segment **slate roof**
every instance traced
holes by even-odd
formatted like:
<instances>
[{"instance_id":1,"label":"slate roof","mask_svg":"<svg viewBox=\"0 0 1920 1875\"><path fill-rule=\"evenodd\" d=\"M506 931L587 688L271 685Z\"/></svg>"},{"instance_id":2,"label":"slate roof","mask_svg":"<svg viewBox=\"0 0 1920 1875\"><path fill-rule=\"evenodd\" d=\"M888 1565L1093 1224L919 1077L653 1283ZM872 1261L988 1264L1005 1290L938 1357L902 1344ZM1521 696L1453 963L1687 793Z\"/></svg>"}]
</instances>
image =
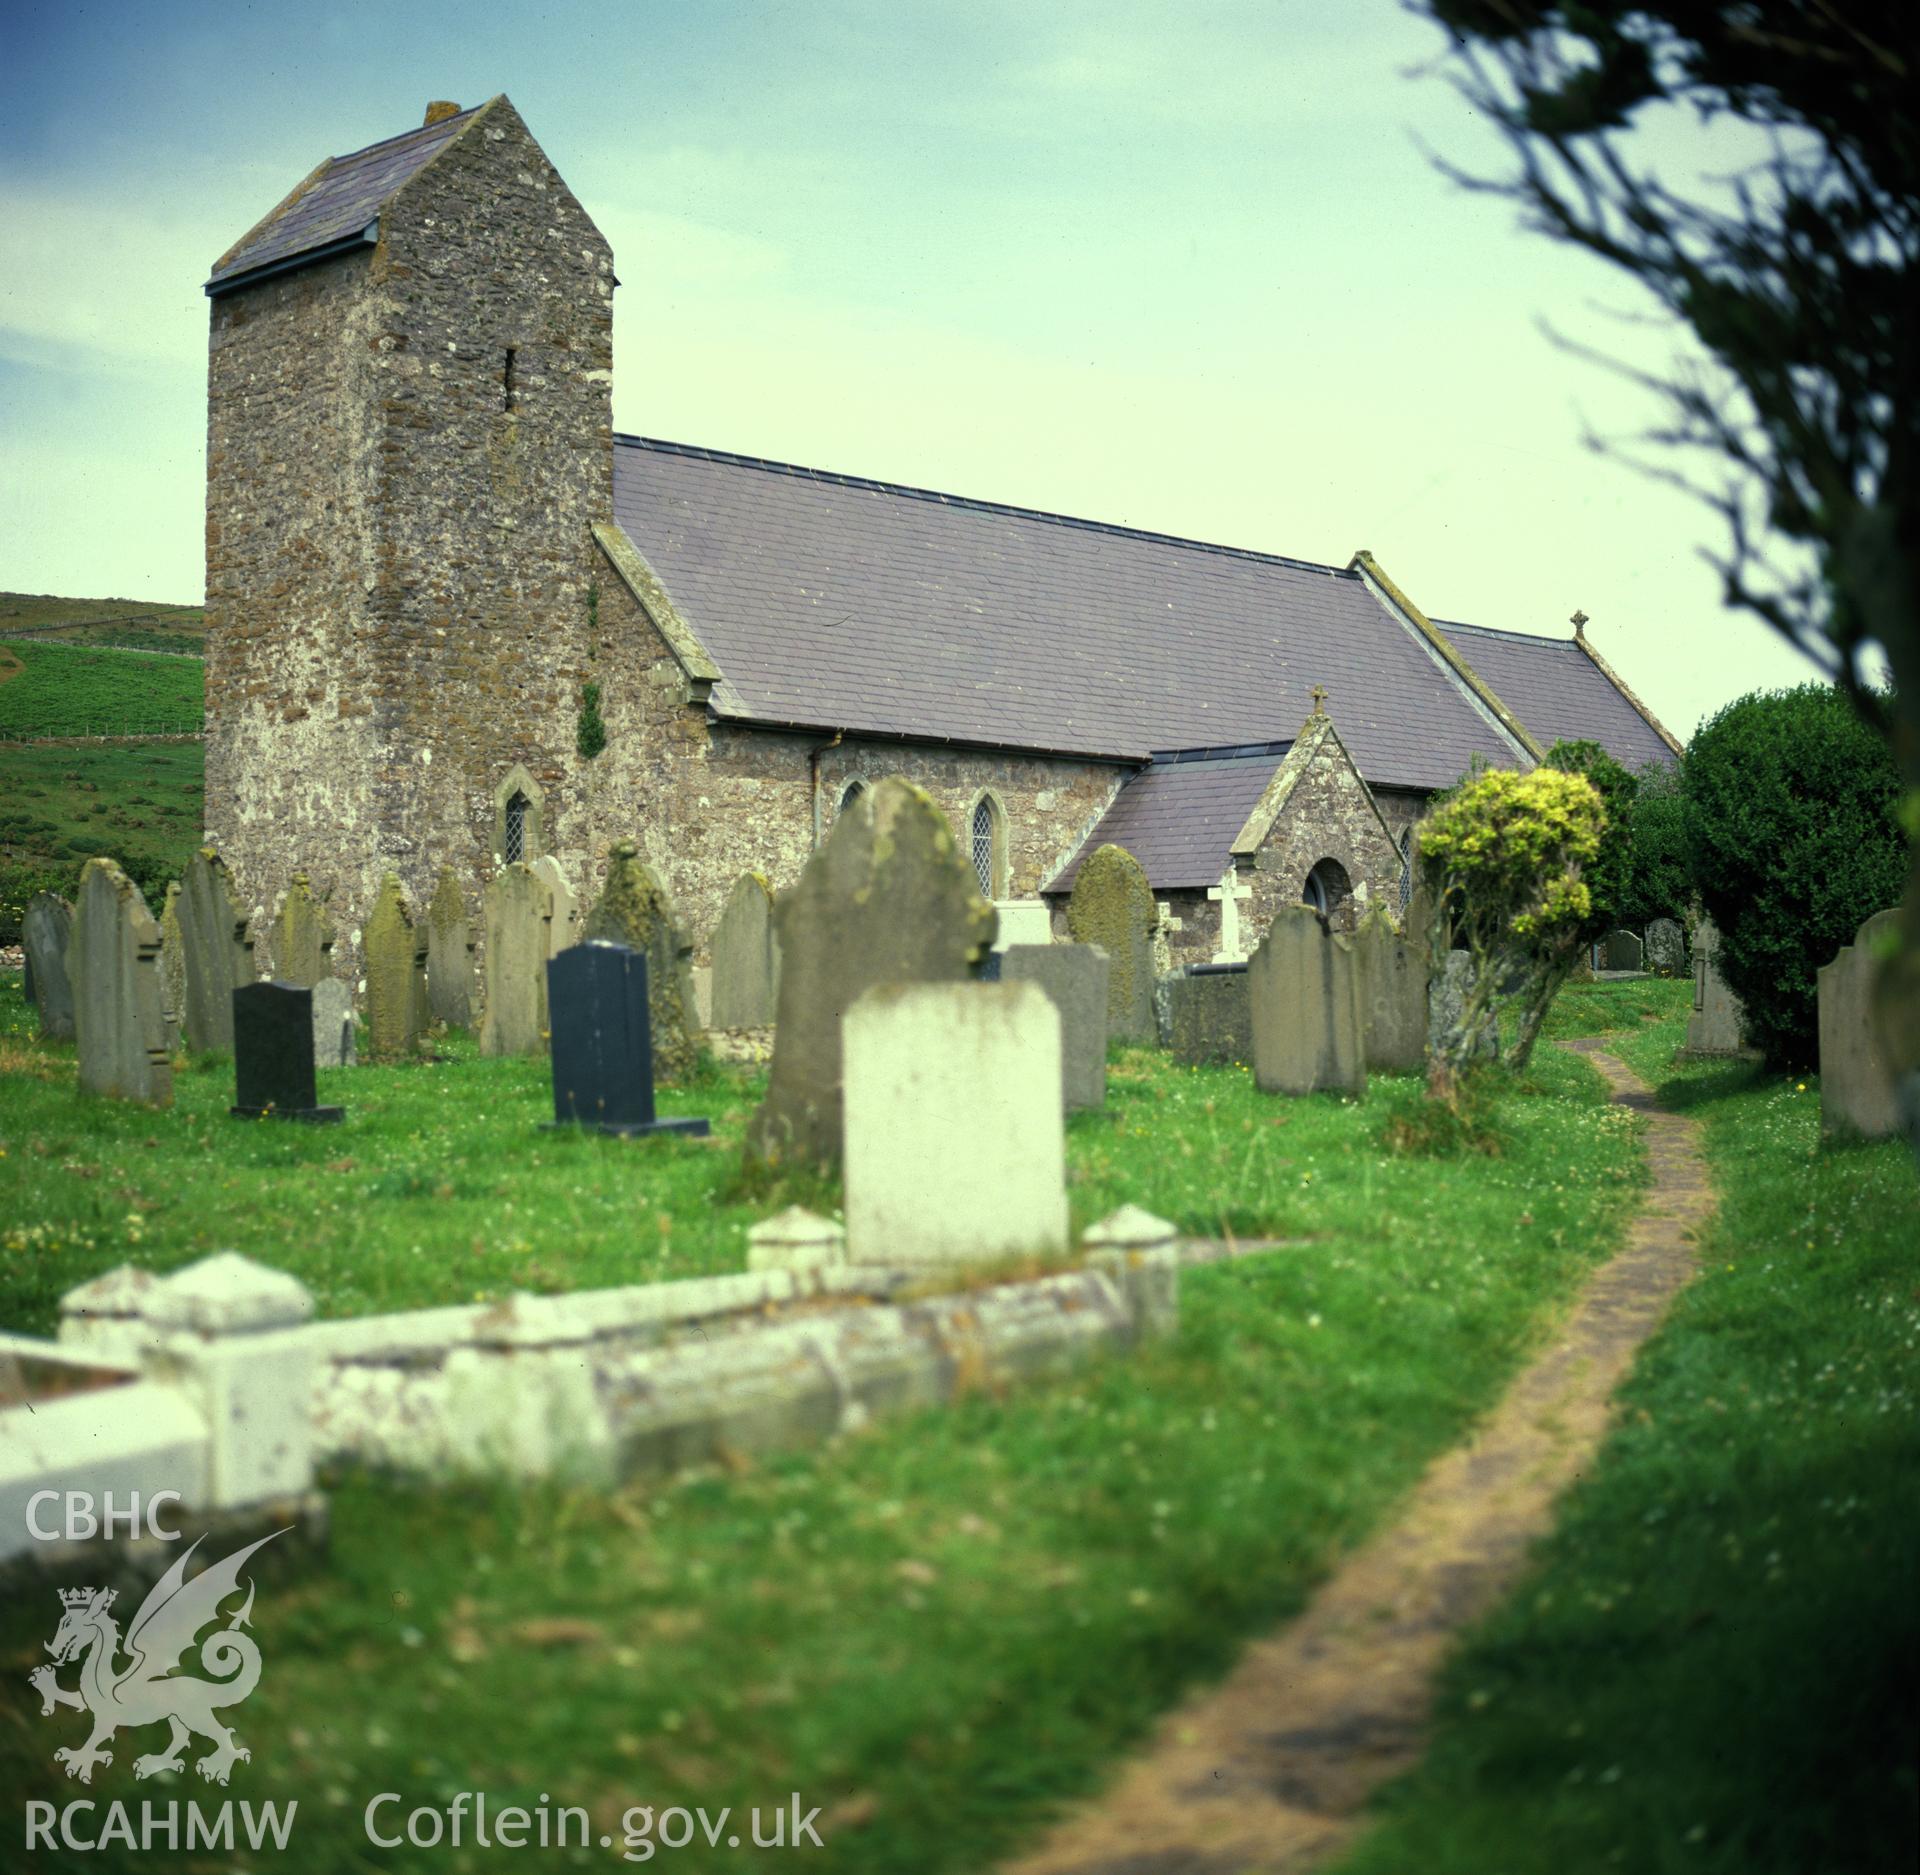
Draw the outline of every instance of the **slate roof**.
<instances>
[{"instance_id":1,"label":"slate roof","mask_svg":"<svg viewBox=\"0 0 1920 1875\"><path fill-rule=\"evenodd\" d=\"M313 255L357 235L377 217L382 204L431 161L482 107L477 106L344 156L331 158L311 182L297 190L215 264L206 289L211 293L263 268Z\"/></svg>"},{"instance_id":2,"label":"slate roof","mask_svg":"<svg viewBox=\"0 0 1920 1875\"><path fill-rule=\"evenodd\" d=\"M1083 861L1105 843L1121 845L1142 865L1155 892L1215 886L1226 869L1230 849L1291 746L1278 742L1251 753L1162 757L1126 783L1069 864L1042 889L1049 893L1069 891Z\"/></svg>"},{"instance_id":3,"label":"slate roof","mask_svg":"<svg viewBox=\"0 0 1920 1875\"><path fill-rule=\"evenodd\" d=\"M1368 781L1425 789L1452 784L1475 755L1504 766L1518 758L1438 659L1348 570L649 439L615 437L614 514L725 676L710 697L717 715L748 721L1137 761L1157 750L1214 748L1289 739L1312 710L1311 686L1323 683L1342 738Z\"/></svg>"},{"instance_id":4,"label":"slate roof","mask_svg":"<svg viewBox=\"0 0 1920 1875\"><path fill-rule=\"evenodd\" d=\"M1661 736L1576 642L1437 620L1435 626L1528 729L1544 750L1560 739L1596 741L1626 768L1636 770L1652 762L1671 765L1676 758Z\"/></svg>"}]
</instances>

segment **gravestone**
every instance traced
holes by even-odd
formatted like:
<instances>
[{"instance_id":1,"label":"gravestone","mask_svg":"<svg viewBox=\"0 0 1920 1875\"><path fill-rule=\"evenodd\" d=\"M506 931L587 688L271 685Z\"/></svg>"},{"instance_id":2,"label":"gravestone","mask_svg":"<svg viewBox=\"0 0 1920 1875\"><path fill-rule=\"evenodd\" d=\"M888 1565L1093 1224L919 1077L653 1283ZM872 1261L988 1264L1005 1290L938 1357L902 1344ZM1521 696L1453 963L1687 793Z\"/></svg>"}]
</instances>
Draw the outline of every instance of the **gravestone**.
<instances>
[{"instance_id":1,"label":"gravestone","mask_svg":"<svg viewBox=\"0 0 1920 1875\"><path fill-rule=\"evenodd\" d=\"M778 952L774 937L773 898L767 880L756 871L742 874L733 886L712 941L711 1018L713 1027L730 1029L767 1027L774 1022L778 979Z\"/></svg>"},{"instance_id":2,"label":"gravestone","mask_svg":"<svg viewBox=\"0 0 1920 1875\"><path fill-rule=\"evenodd\" d=\"M994 984L892 983L869 989L844 1017L845 1202L849 1261L891 1267L984 1263L1015 1256L1059 1254L1067 1245L1060 1015L1049 996L1034 981Z\"/></svg>"},{"instance_id":3,"label":"gravestone","mask_svg":"<svg viewBox=\"0 0 1920 1875\"><path fill-rule=\"evenodd\" d=\"M1429 950L1423 933L1416 935L1411 918L1404 936L1378 907L1363 920L1351 941L1357 974L1365 1061L1367 1070L1388 1073L1420 1073L1425 1062L1429 1011Z\"/></svg>"},{"instance_id":4,"label":"gravestone","mask_svg":"<svg viewBox=\"0 0 1920 1875\"><path fill-rule=\"evenodd\" d=\"M1146 873L1126 849L1108 843L1095 851L1079 869L1067 906L1068 933L1075 942L1100 945L1109 955L1109 1038L1133 1044L1152 1044L1157 1038L1153 1001L1154 983L1153 941L1159 918Z\"/></svg>"},{"instance_id":5,"label":"gravestone","mask_svg":"<svg viewBox=\"0 0 1920 1875\"><path fill-rule=\"evenodd\" d=\"M226 865L211 847L196 850L185 869L176 906L180 929L184 992L181 1020L183 1038L190 1049L232 1051L232 992L256 978L252 941Z\"/></svg>"},{"instance_id":6,"label":"gravestone","mask_svg":"<svg viewBox=\"0 0 1920 1875\"><path fill-rule=\"evenodd\" d=\"M235 1062L235 1100L230 1115L245 1118L271 1117L311 1123L337 1122L344 1116L342 1107L318 1105L315 1076L314 989L308 986L270 981L247 984L233 991L233 1022Z\"/></svg>"},{"instance_id":7,"label":"gravestone","mask_svg":"<svg viewBox=\"0 0 1920 1875\"><path fill-rule=\"evenodd\" d=\"M1680 976L1685 969L1686 941L1682 928L1674 919L1657 918L1647 926L1645 945L1645 964L1648 969L1659 976L1671 978Z\"/></svg>"},{"instance_id":8,"label":"gravestone","mask_svg":"<svg viewBox=\"0 0 1920 1875\"><path fill-rule=\"evenodd\" d=\"M181 1039L186 997L183 946L178 913L180 882L174 879L168 883L159 922L162 935L162 943L159 964L163 1013L166 1021L169 1052L178 1047Z\"/></svg>"},{"instance_id":9,"label":"gravestone","mask_svg":"<svg viewBox=\"0 0 1920 1875\"><path fill-rule=\"evenodd\" d=\"M660 1119L655 1112L648 963L643 953L623 945L591 940L546 963L551 1030L555 1126L579 1125L596 1131L627 1136L667 1133L706 1138L710 1122L703 1118Z\"/></svg>"},{"instance_id":10,"label":"gravestone","mask_svg":"<svg viewBox=\"0 0 1920 1875\"><path fill-rule=\"evenodd\" d=\"M316 1068L328 1068L354 1065L356 1057L352 992L350 985L340 978L324 977L312 987L311 1008Z\"/></svg>"},{"instance_id":11,"label":"gravestone","mask_svg":"<svg viewBox=\"0 0 1920 1875\"><path fill-rule=\"evenodd\" d=\"M1686 1052L1703 1057L1736 1056L1746 1052L1742 1006L1718 972L1719 935L1711 920L1703 919L1693 934L1694 1007L1688 1023Z\"/></svg>"},{"instance_id":12,"label":"gravestone","mask_svg":"<svg viewBox=\"0 0 1920 1875\"><path fill-rule=\"evenodd\" d=\"M1644 964L1644 945L1638 935L1625 929L1616 929L1603 937L1600 943L1601 959L1600 968L1610 972L1640 972Z\"/></svg>"},{"instance_id":13,"label":"gravestone","mask_svg":"<svg viewBox=\"0 0 1920 1875\"><path fill-rule=\"evenodd\" d=\"M547 970L554 905L553 888L537 866L518 862L501 869L487 887L484 902L485 932L485 1003L479 1041L483 1056L541 1054L548 1044Z\"/></svg>"},{"instance_id":14,"label":"gravestone","mask_svg":"<svg viewBox=\"0 0 1920 1875\"><path fill-rule=\"evenodd\" d=\"M96 856L82 870L68 955L68 970L74 996L79 1084L83 1091L165 1107L172 1103L172 1089L159 977L160 931L138 890L113 861Z\"/></svg>"},{"instance_id":15,"label":"gravestone","mask_svg":"<svg viewBox=\"0 0 1920 1875\"><path fill-rule=\"evenodd\" d=\"M22 921L22 944L30 986L29 995L36 1008L40 1035L46 1038L68 1040L75 1036L74 1007L67 960L73 921L73 906L56 894L41 891L30 900Z\"/></svg>"},{"instance_id":16,"label":"gravestone","mask_svg":"<svg viewBox=\"0 0 1920 1875\"><path fill-rule=\"evenodd\" d=\"M472 1025L474 946L464 894L451 868L442 867L427 913L427 990L429 1019L451 1028L468 1028Z\"/></svg>"},{"instance_id":17,"label":"gravestone","mask_svg":"<svg viewBox=\"0 0 1920 1875\"><path fill-rule=\"evenodd\" d=\"M1196 967L1167 979L1168 1045L1175 1059L1184 1065L1222 1064L1251 1066L1253 1059L1253 1029L1248 965L1231 963Z\"/></svg>"},{"instance_id":18,"label":"gravestone","mask_svg":"<svg viewBox=\"0 0 1920 1875\"><path fill-rule=\"evenodd\" d=\"M398 877L389 871L383 879L366 924L363 938L369 1058L384 1063L412 1053L424 1028L426 940L424 932L417 928Z\"/></svg>"},{"instance_id":19,"label":"gravestone","mask_svg":"<svg viewBox=\"0 0 1920 1875\"><path fill-rule=\"evenodd\" d=\"M1059 1011L1062 1031L1063 1100L1065 1112L1101 1107L1106 1097L1106 1074L1109 959L1098 945L1043 943L1012 945L1000 953L1002 983L1032 982L1038 984Z\"/></svg>"},{"instance_id":20,"label":"gravestone","mask_svg":"<svg viewBox=\"0 0 1920 1875\"><path fill-rule=\"evenodd\" d=\"M1900 913L1895 908L1874 914L1860 926L1851 945L1841 947L1834 959L1817 972L1817 998L1821 1118L1823 1134L1875 1138L1892 1136L1903 1130L1894 1065L1874 1004L1874 984L1883 950L1891 955L1897 937Z\"/></svg>"},{"instance_id":21,"label":"gravestone","mask_svg":"<svg viewBox=\"0 0 1920 1875\"><path fill-rule=\"evenodd\" d=\"M308 876L303 872L294 874L271 926L274 980L312 987L329 975L336 932L324 907L313 897Z\"/></svg>"},{"instance_id":22,"label":"gravestone","mask_svg":"<svg viewBox=\"0 0 1920 1875\"><path fill-rule=\"evenodd\" d=\"M1354 954L1347 940L1332 933L1325 919L1305 905L1281 906L1249 965L1255 1082L1263 1091L1298 1094L1330 1090L1363 1095L1367 1081Z\"/></svg>"},{"instance_id":23,"label":"gravestone","mask_svg":"<svg viewBox=\"0 0 1920 1875\"><path fill-rule=\"evenodd\" d=\"M544 855L531 862L532 870L548 887L552 895L552 910L548 925L548 957L554 957L580 942L579 929L581 914L579 904L557 860L550 855Z\"/></svg>"},{"instance_id":24,"label":"gravestone","mask_svg":"<svg viewBox=\"0 0 1920 1875\"><path fill-rule=\"evenodd\" d=\"M664 888L630 843L622 842L611 849L605 886L581 927L581 938L625 945L647 957L654 1070L663 1082L685 1079L695 1066L697 1050L691 970L692 947L682 937Z\"/></svg>"},{"instance_id":25,"label":"gravestone","mask_svg":"<svg viewBox=\"0 0 1920 1875\"><path fill-rule=\"evenodd\" d=\"M1442 972L1431 979L1428 996L1429 1047L1437 1050L1443 1046L1443 1038L1450 1036L1460 1024L1473 974L1472 954L1463 948L1448 951ZM1476 1053L1476 1059L1491 1060L1498 1058L1499 1042L1497 1023L1490 1022L1482 1034Z\"/></svg>"},{"instance_id":26,"label":"gravestone","mask_svg":"<svg viewBox=\"0 0 1920 1875\"><path fill-rule=\"evenodd\" d=\"M748 1161L763 1164L837 1164L842 1144L842 1020L859 996L879 984L963 982L996 933L996 916L938 807L923 790L898 778L887 778L838 815L825 842L810 858L798 882L775 898L775 924L781 959L775 1047L767 1095L749 1124L746 1146Z\"/></svg>"}]
</instances>

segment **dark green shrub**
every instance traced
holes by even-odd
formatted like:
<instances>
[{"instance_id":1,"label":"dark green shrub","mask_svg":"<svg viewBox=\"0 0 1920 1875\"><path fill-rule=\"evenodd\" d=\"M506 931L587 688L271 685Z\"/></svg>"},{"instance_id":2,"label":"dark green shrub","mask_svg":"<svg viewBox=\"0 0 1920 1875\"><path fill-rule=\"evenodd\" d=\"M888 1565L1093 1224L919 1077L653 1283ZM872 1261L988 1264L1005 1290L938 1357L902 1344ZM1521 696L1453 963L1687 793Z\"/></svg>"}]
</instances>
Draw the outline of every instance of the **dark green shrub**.
<instances>
[{"instance_id":1,"label":"dark green shrub","mask_svg":"<svg viewBox=\"0 0 1920 1875\"><path fill-rule=\"evenodd\" d=\"M1637 929L1662 916L1685 924L1694 894L1688 859L1682 777L1677 765L1656 762L1640 770L1634 809L1634 837L1630 876L1621 910L1620 923Z\"/></svg>"},{"instance_id":2,"label":"dark green shrub","mask_svg":"<svg viewBox=\"0 0 1920 1875\"><path fill-rule=\"evenodd\" d=\"M1851 939L1864 918L1897 902L1906 873L1905 843L1895 819L1901 781L1889 750L1836 690L1813 683L1793 690L1750 694L1725 707L1698 731L1681 772L1690 871L1704 907L1721 933L1720 970L1743 1004L1748 1036L1776 1068L1812 1066L1817 1057L1816 971Z\"/></svg>"},{"instance_id":3,"label":"dark green shrub","mask_svg":"<svg viewBox=\"0 0 1920 1875\"><path fill-rule=\"evenodd\" d=\"M1583 865L1582 876L1591 897L1584 933L1590 942L1620 924L1626 916L1624 908L1631 881L1637 826L1638 778L1613 759L1599 743L1586 740L1559 740L1547 752L1544 765L1568 773L1584 775L1599 793L1606 812L1606 825L1597 854Z\"/></svg>"},{"instance_id":4,"label":"dark green shrub","mask_svg":"<svg viewBox=\"0 0 1920 1875\"><path fill-rule=\"evenodd\" d=\"M607 739L607 731L599 709L601 690L596 682L588 682L583 685L577 728L577 751L583 759L592 760L605 748Z\"/></svg>"}]
</instances>

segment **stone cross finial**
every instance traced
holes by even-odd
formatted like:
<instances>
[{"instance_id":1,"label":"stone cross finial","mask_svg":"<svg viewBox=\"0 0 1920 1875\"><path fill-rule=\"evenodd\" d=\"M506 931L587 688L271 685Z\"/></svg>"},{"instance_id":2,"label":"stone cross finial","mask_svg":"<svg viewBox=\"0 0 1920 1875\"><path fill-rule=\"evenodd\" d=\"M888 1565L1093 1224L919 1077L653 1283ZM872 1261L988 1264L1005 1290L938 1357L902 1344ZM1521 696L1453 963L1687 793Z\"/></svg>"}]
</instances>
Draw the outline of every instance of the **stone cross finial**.
<instances>
[{"instance_id":1,"label":"stone cross finial","mask_svg":"<svg viewBox=\"0 0 1920 1875\"><path fill-rule=\"evenodd\" d=\"M1575 626L1576 636L1583 634L1585 624L1589 622L1588 616L1580 609L1576 609L1575 613L1571 615L1570 622Z\"/></svg>"},{"instance_id":2,"label":"stone cross finial","mask_svg":"<svg viewBox=\"0 0 1920 1875\"><path fill-rule=\"evenodd\" d=\"M1326 689L1321 685L1317 684L1312 687L1310 694L1313 701L1313 714L1318 715L1325 714Z\"/></svg>"}]
</instances>

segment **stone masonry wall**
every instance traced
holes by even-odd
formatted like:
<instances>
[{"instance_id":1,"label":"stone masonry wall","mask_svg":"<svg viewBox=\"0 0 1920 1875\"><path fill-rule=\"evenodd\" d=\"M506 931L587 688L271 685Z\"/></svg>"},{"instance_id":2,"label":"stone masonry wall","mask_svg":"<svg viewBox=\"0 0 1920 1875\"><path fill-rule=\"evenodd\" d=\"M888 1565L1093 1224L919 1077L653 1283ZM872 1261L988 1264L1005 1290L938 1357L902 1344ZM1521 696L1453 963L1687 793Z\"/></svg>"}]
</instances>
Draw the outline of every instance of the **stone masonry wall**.
<instances>
[{"instance_id":1,"label":"stone masonry wall","mask_svg":"<svg viewBox=\"0 0 1920 1875\"><path fill-rule=\"evenodd\" d=\"M1335 738L1324 739L1273 825L1246 880L1254 891L1242 908L1242 927L1250 953L1281 906L1300 903L1309 872L1323 859L1334 859L1344 868L1352 887L1352 898L1335 913L1334 928L1351 932L1372 902L1397 909L1401 859L1396 844L1381 825L1369 793Z\"/></svg>"}]
</instances>

